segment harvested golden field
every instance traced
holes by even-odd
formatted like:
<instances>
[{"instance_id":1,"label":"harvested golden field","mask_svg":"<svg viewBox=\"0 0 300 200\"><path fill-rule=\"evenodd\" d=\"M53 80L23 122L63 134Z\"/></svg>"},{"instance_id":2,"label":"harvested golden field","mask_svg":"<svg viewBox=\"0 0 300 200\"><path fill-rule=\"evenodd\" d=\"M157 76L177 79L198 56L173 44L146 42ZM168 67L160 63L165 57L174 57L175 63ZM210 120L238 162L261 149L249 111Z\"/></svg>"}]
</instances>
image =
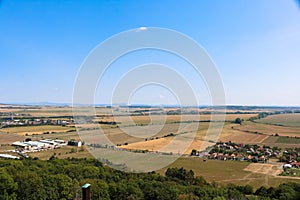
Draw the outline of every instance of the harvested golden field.
<instances>
[{"instance_id":1,"label":"harvested golden field","mask_svg":"<svg viewBox=\"0 0 300 200\"><path fill-rule=\"evenodd\" d=\"M127 145L123 145L122 148L140 150L158 151L163 152L167 152L167 153L171 152L175 154L179 153L190 154L193 149L202 150L214 144L209 140L219 141L221 134L219 135L217 131L222 130L221 127L222 123L218 123L216 122L211 124L210 131L210 136L206 137L210 123L204 122L200 124L196 133L192 131L194 127L190 126L185 129L181 133L177 135L164 138L159 138L152 140L146 140L148 141L143 140L135 143L130 143ZM187 149L183 148L187 146ZM224 134L228 134L228 132Z\"/></svg>"},{"instance_id":2,"label":"harvested golden field","mask_svg":"<svg viewBox=\"0 0 300 200\"><path fill-rule=\"evenodd\" d=\"M97 117L96 121L114 122L121 122L121 125L138 124L138 125L143 124L155 124L170 123L174 123L191 121L195 120L196 121L207 121L211 120L212 115L208 114L194 115L189 115L183 114L185 115L159 115L131 116L105 116ZM251 117L257 116L257 114L229 114L225 115L215 114L213 119L217 121L222 119L223 116L225 116L225 120L228 121L233 121L237 118L241 118L245 120L250 118Z\"/></svg>"},{"instance_id":3,"label":"harvested golden field","mask_svg":"<svg viewBox=\"0 0 300 200\"><path fill-rule=\"evenodd\" d=\"M237 130L246 131L244 132L260 133L269 135L273 135L277 134L281 136L292 136L290 137L300 136L300 127L290 127L280 126L265 124L249 122L247 122L243 125L233 127Z\"/></svg>"},{"instance_id":4,"label":"harvested golden field","mask_svg":"<svg viewBox=\"0 0 300 200\"><path fill-rule=\"evenodd\" d=\"M29 115L35 117L50 117L69 116L73 116L73 111L78 115L92 114L91 112L94 108L92 109L86 107L78 108L74 108L66 106L67 107L33 107L35 108L27 107L26 107L18 109L11 108L13 109L2 109L8 112L15 112L19 114L24 114ZM111 109L102 107L98 108L95 108L95 112L97 113L98 112L102 114L112 114Z\"/></svg>"},{"instance_id":5,"label":"harvested golden field","mask_svg":"<svg viewBox=\"0 0 300 200\"><path fill-rule=\"evenodd\" d=\"M128 126L106 129L102 129L107 136L112 142L116 144L120 144L136 142L140 142L144 141L147 142L146 140L158 139L171 134L181 134L185 135L189 133L197 132L202 131L206 131L209 123L205 122L200 123L180 123L182 124L177 123L171 124L160 124L162 125L157 124L146 126ZM172 136L167 136L170 137Z\"/></svg>"},{"instance_id":6,"label":"harvested golden field","mask_svg":"<svg viewBox=\"0 0 300 200\"><path fill-rule=\"evenodd\" d=\"M161 138L153 140L133 143L126 145L121 146L121 148L135 150L143 150L154 151L170 153L177 154L187 154L189 155L193 149L197 149L198 150L207 148L207 147L212 145L214 143L207 142L202 139L197 138L196 136L194 139L192 134L183 134L185 135L180 135L176 137Z\"/></svg>"},{"instance_id":7,"label":"harvested golden field","mask_svg":"<svg viewBox=\"0 0 300 200\"><path fill-rule=\"evenodd\" d=\"M17 135L15 134L0 132L0 144L10 144L16 141L22 141L26 138L23 136Z\"/></svg>"},{"instance_id":8,"label":"harvested golden field","mask_svg":"<svg viewBox=\"0 0 300 200\"><path fill-rule=\"evenodd\" d=\"M160 137L145 141L144 139L140 141L134 143L130 143L130 141L128 145L123 145L122 148L140 150L158 151L163 152L167 152L167 153L171 152L175 154L180 153L184 153L189 154L194 149L204 149L208 146L212 145L212 143L206 142L204 140L207 133L208 128L209 124L208 122L203 122L199 124L198 130L197 127L198 123L186 123L189 125L184 127L178 132L173 131L176 135L163 138ZM165 124L165 127L174 128L174 124ZM212 127L211 130L214 131L216 127ZM168 131L164 133L171 133ZM189 147L186 149L183 147ZM220 123L214 123L217 124L222 124Z\"/></svg>"},{"instance_id":9,"label":"harvested golden field","mask_svg":"<svg viewBox=\"0 0 300 200\"><path fill-rule=\"evenodd\" d=\"M270 136L265 135L249 133L233 129L232 127L241 126L234 124L226 123L222 130L221 134L217 136L217 127L215 128L212 126L210 130L211 135L216 136L211 138L207 134L209 123L203 123L205 124L201 129L199 128L196 135L188 134L183 134L178 137L176 141L174 141L173 145L168 147L168 152L179 153L177 152L183 153L190 154L193 149L199 150L203 150L207 147L214 144L209 140L216 141L225 141L223 142L231 141L237 143L242 143L257 144L262 143ZM165 138L161 138L152 140L145 141L141 141L136 143L131 143L127 145L123 145L122 148L139 150L160 151L164 150L163 147L171 143L174 137L169 137ZM189 145L188 149L184 152L178 151L178 147L183 145ZM187 141L191 141L191 144L187 143ZM211 123L216 124L220 125L220 123Z\"/></svg>"},{"instance_id":10,"label":"harvested golden field","mask_svg":"<svg viewBox=\"0 0 300 200\"><path fill-rule=\"evenodd\" d=\"M269 137L270 136L256 134L246 133L239 133L237 134L233 134L229 136L223 137L220 138L221 141L226 141L224 142L231 141L235 143L252 144L259 144L263 142L263 141Z\"/></svg>"},{"instance_id":11,"label":"harvested golden field","mask_svg":"<svg viewBox=\"0 0 300 200\"><path fill-rule=\"evenodd\" d=\"M34 140L47 139L56 139L69 140L73 139L75 140L79 140L80 138L77 132L76 131L74 132L57 132L49 134L39 134L33 135L30 137Z\"/></svg>"},{"instance_id":12,"label":"harvested golden field","mask_svg":"<svg viewBox=\"0 0 300 200\"><path fill-rule=\"evenodd\" d=\"M72 108L68 107L58 108L60 107L43 107L39 108L30 108L22 109L18 110L17 114L24 114L29 115L35 117L46 117L55 116L53 117L60 116L71 116L72 114Z\"/></svg>"},{"instance_id":13,"label":"harvested golden field","mask_svg":"<svg viewBox=\"0 0 300 200\"><path fill-rule=\"evenodd\" d=\"M221 136L220 135L219 141L225 141L223 142L231 141L236 143L240 143L257 144L263 142L269 136L264 135L249 133L242 131L238 130L238 127L241 125L233 124L226 124L223 129Z\"/></svg>"},{"instance_id":14,"label":"harvested golden field","mask_svg":"<svg viewBox=\"0 0 300 200\"><path fill-rule=\"evenodd\" d=\"M7 133L12 133L23 136L27 135L38 134L42 134L45 132L50 132L48 133L57 132L66 132L71 130L75 130L75 128L66 126L60 126L48 125L45 125L41 126L22 126L16 127L2 128L1 131Z\"/></svg>"}]
</instances>

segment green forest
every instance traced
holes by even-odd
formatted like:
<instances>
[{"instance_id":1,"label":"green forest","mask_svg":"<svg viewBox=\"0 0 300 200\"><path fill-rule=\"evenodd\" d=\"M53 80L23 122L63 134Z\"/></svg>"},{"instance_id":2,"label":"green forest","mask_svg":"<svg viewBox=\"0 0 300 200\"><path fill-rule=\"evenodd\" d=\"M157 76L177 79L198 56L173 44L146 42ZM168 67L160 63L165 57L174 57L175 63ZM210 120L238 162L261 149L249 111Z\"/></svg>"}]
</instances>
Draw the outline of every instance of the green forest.
<instances>
[{"instance_id":1,"label":"green forest","mask_svg":"<svg viewBox=\"0 0 300 200\"><path fill-rule=\"evenodd\" d=\"M257 199L262 200L272 199L285 200L295 200L300 199L300 184L294 183L288 183L282 184L275 188L268 188L262 187L254 191L250 185L240 186L230 184L226 186L222 186L215 183L208 183L201 177L195 177L193 171L180 168L168 168L164 177L155 172L147 173L129 173L116 170L103 165L97 159L80 159L76 158L64 159L59 159L52 157L46 161L35 159L13 160L0 160L0 199L7 200L60 200L71 200L81 196L81 186L86 183L91 183L91 200L106 199L126 200L144 199L148 200L187 199L194 200L198 199L205 200L224 200L229 199L236 200L245 199L253 200Z\"/></svg>"}]
</instances>

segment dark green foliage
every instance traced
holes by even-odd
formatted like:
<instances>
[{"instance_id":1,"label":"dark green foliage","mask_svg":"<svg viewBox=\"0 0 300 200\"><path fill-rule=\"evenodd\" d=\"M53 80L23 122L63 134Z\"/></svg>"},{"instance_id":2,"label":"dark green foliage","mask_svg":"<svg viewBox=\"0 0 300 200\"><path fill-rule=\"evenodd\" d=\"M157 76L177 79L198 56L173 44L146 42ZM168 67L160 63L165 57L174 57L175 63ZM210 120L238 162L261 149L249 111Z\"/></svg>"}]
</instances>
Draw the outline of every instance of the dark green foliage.
<instances>
[{"instance_id":1,"label":"dark green foliage","mask_svg":"<svg viewBox=\"0 0 300 200\"><path fill-rule=\"evenodd\" d=\"M182 181L182 183L187 184L189 184L193 182L194 180L194 172L191 170L187 171L186 169L182 168L168 168L165 174L166 176L172 180Z\"/></svg>"},{"instance_id":2,"label":"dark green foliage","mask_svg":"<svg viewBox=\"0 0 300 200\"><path fill-rule=\"evenodd\" d=\"M15 183L12 177L12 176L9 175L4 168L0 168L0 199L15 199L13 198L8 198L10 193L12 197L15 196L15 192L17 188L17 183Z\"/></svg>"},{"instance_id":3,"label":"dark green foliage","mask_svg":"<svg viewBox=\"0 0 300 200\"><path fill-rule=\"evenodd\" d=\"M236 118L234 122L234 123L238 124L242 124L242 121L244 121L240 118Z\"/></svg>"},{"instance_id":4,"label":"dark green foliage","mask_svg":"<svg viewBox=\"0 0 300 200\"><path fill-rule=\"evenodd\" d=\"M256 195L264 197L269 197L269 199L289 200L296 200L300 199L300 184L294 183L285 183L280 185L276 188L272 188L274 187L268 188L268 189L262 186L255 192Z\"/></svg>"},{"instance_id":5,"label":"dark green foliage","mask_svg":"<svg viewBox=\"0 0 300 200\"><path fill-rule=\"evenodd\" d=\"M93 200L104 199L102 200L117 199L137 200L142 199L150 200L187 199L219 200L230 199L267 199L271 200L275 199L279 200L284 199L289 200L300 199L300 184L294 183L290 183L282 184L276 188L268 188L262 187L253 193L253 189L250 185L240 186L230 184L226 187L218 185L217 183L208 183L201 177L195 177L194 172L183 168L169 168L166 172L166 176L162 176L154 172L137 174L135 173L127 173L102 166L99 161L92 159L67 159L61 160L54 157L47 161L43 161L35 159L13 160L0 160L0 200L54 200L58 199L71 200L81 195L81 186L86 183L91 183L91 195Z\"/></svg>"}]
</instances>

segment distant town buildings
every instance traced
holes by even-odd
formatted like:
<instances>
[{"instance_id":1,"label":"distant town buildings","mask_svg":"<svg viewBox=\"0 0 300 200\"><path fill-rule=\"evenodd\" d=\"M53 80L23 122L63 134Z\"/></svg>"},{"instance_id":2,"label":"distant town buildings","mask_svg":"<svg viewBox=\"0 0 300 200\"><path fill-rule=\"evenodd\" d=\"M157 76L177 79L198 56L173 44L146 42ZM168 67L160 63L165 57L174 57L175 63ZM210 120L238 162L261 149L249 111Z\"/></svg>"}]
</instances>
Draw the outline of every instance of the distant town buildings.
<instances>
[{"instance_id":1,"label":"distant town buildings","mask_svg":"<svg viewBox=\"0 0 300 200\"><path fill-rule=\"evenodd\" d=\"M12 117L8 118L4 118L2 122L1 121L1 126L2 128L14 126L20 126L39 125L69 125L74 124L74 120L71 118L67 119L69 120L53 119L42 119L38 118L32 119L22 119L24 118L15 119Z\"/></svg>"}]
</instances>

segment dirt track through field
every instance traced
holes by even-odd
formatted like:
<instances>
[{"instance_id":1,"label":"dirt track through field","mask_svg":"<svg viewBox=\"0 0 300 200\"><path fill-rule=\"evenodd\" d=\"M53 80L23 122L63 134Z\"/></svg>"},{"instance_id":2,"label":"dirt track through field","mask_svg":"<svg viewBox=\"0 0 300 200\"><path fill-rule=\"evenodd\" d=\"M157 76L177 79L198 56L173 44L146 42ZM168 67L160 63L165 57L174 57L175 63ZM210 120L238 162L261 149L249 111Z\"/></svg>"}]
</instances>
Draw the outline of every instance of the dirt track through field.
<instances>
[{"instance_id":1,"label":"dirt track through field","mask_svg":"<svg viewBox=\"0 0 300 200\"><path fill-rule=\"evenodd\" d=\"M255 163L251 163L251 164L247 166L244 170L247 171L249 171L253 173L259 173L274 176L276 176L280 174L282 170L282 164L265 164Z\"/></svg>"},{"instance_id":2,"label":"dirt track through field","mask_svg":"<svg viewBox=\"0 0 300 200\"><path fill-rule=\"evenodd\" d=\"M282 171L282 163L263 164L259 163L252 163L245 168L244 167L244 171L246 171L250 172L250 173L242 178L238 179L229 179L221 181L219 182L224 182L241 181L245 181L246 184L248 184L253 180L263 180L265 185L269 185L269 178L272 177L287 179L295 179L300 180L300 177L291 177L279 176L279 175ZM256 176L260 174L262 175L257 177Z\"/></svg>"}]
</instances>

